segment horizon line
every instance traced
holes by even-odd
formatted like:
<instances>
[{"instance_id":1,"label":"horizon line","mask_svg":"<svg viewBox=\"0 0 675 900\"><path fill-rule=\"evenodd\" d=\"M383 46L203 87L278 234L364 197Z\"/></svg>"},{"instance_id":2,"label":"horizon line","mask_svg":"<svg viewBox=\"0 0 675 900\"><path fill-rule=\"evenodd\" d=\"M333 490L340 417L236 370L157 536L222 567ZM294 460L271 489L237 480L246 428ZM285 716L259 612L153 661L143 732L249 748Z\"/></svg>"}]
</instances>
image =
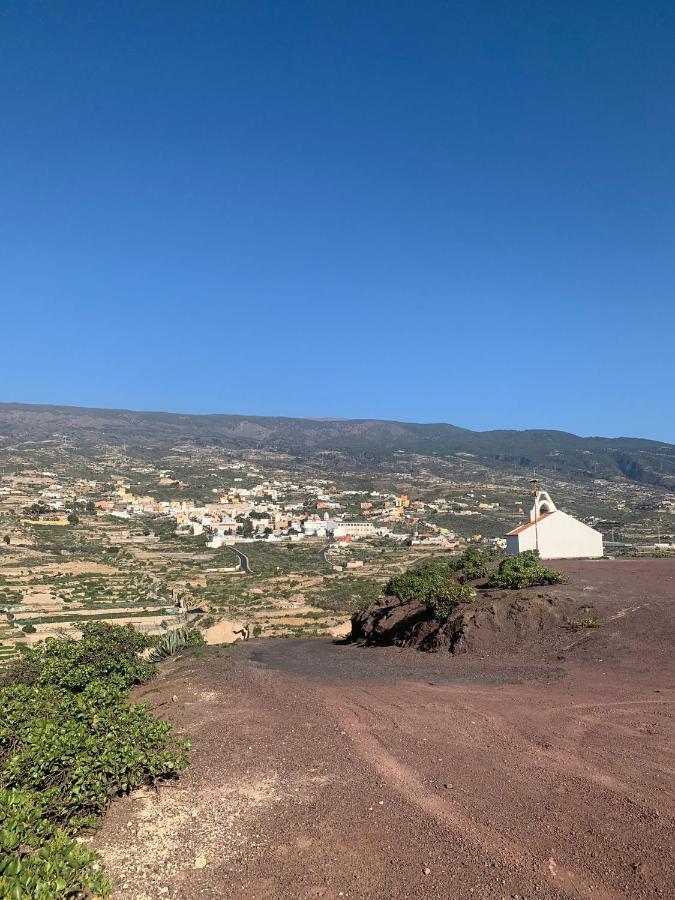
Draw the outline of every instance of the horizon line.
<instances>
[{"instance_id":1,"label":"horizon line","mask_svg":"<svg viewBox=\"0 0 675 900\"><path fill-rule=\"evenodd\" d=\"M10 407L45 408L84 411L99 411L113 413L126 413L142 415L161 415L182 416L198 418L225 417L234 417L246 419L273 419L293 421L326 422L346 423L351 422L374 422L425 427L441 426L477 434L484 434L504 432L524 433L529 432L553 432L586 440L600 439L605 440L636 440L659 444L671 447L675 444L665 440L634 435L618 435L582 434L558 428L488 428L482 429L470 428L443 421L435 421L425 422L369 417L295 416L272 414L256 414L233 412L184 412L154 409L136 409L125 407L83 406L74 404L42 403L19 401L0 401L0 409Z\"/></svg>"}]
</instances>

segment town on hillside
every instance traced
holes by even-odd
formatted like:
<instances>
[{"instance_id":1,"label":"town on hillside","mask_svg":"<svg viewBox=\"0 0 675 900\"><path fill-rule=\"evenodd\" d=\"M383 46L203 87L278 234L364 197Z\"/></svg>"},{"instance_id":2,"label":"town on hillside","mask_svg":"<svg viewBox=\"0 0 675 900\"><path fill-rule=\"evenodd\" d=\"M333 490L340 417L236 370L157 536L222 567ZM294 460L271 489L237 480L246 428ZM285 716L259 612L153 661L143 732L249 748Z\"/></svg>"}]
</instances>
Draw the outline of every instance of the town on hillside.
<instances>
[{"instance_id":1,"label":"town on hillside","mask_svg":"<svg viewBox=\"0 0 675 900\"><path fill-rule=\"evenodd\" d=\"M47 636L77 632L83 622L100 619L132 623L153 634L187 621L200 625L209 640L234 639L242 627L266 636L346 633L352 613L381 593L388 578L417 560L474 546L494 555L525 549L541 537L544 556L549 533L569 517L600 537L600 550L587 555L672 554L675 508L672 494L654 487L617 480L567 481L550 474L545 483L558 515L526 529L531 517L531 487L527 471L496 473L463 455L445 461L413 454L397 454L393 462L367 466L305 459L271 451L241 451L179 446L160 456L105 444L85 454L63 435L39 442L17 442L5 449L0 477L0 653L5 655Z\"/></svg>"}]
</instances>

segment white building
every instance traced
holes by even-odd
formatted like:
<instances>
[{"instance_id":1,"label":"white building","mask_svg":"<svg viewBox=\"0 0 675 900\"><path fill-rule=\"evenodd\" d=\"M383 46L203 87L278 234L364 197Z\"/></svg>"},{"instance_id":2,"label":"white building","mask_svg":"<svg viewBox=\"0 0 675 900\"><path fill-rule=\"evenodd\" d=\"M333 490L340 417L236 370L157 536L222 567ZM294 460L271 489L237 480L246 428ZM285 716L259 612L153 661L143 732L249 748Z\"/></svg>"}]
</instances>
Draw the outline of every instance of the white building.
<instances>
[{"instance_id":1,"label":"white building","mask_svg":"<svg viewBox=\"0 0 675 900\"><path fill-rule=\"evenodd\" d=\"M304 522L303 526L303 530L306 536L311 536L325 538L327 533L326 528L326 522L322 520L316 521L311 521L309 520Z\"/></svg>"},{"instance_id":2,"label":"white building","mask_svg":"<svg viewBox=\"0 0 675 900\"><path fill-rule=\"evenodd\" d=\"M581 558L598 558L603 556L603 538L602 534L569 515L557 509L547 492L538 490L531 512L529 521L514 529L506 535L507 555L515 555L523 551L537 549L542 559Z\"/></svg>"},{"instance_id":3,"label":"white building","mask_svg":"<svg viewBox=\"0 0 675 900\"><path fill-rule=\"evenodd\" d=\"M374 536L376 532L375 526L371 523L358 521L334 521L325 523L327 533L332 534L333 538L348 537L355 539Z\"/></svg>"}]
</instances>

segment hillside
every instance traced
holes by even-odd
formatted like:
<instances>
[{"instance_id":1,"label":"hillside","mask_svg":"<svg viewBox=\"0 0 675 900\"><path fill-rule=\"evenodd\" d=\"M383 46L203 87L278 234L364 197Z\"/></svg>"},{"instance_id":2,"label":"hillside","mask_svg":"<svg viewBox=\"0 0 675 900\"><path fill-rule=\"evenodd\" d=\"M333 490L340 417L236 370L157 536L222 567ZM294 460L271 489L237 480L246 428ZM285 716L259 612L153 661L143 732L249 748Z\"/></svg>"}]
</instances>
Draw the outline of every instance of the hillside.
<instances>
[{"instance_id":1,"label":"hillside","mask_svg":"<svg viewBox=\"0 0 675 900\"><path fill-rule=\"evenodd\" d=\"M163 452L177 444L275 450L301 456L324 451L339 452L356 461L376 462L395 459L397 452L435 457L462 454L494 469L516 468L558 472L573 477L623 478L642 483L675 487L675 445L636 438L580 437L571 433L549 430L495 430L478 432L448 424L422 424L364 419L355 420L309 419L222 414L199 415L5 403L0 405L0 438L5 446L16 441L44 441L63 436L82 449L103 444Z\"/></svg>"},{"instance_id":2,"label":"hillside","mask_svg":"<svg viewBox=\"0 0 675 900\"><path fill-rule=\"evenodd\" d=\"M490 653L455 655L341 645L322 640L255 640L230 647L212 647L162 665L158 679L134 691L133 700L145 702L192 740L188 771L174 784L137 792L114 803L101 829L91 839L120 897L126 900L215 898L397 900L533 898L540 900L650 900L672 896L673 765L672 666L674 560L564 562L570 582L556 592L573 603L575 619L591 603L602 625L593 631L567 626L529 638L526 648L493 647Z\"/></svg>"}]
</instances>

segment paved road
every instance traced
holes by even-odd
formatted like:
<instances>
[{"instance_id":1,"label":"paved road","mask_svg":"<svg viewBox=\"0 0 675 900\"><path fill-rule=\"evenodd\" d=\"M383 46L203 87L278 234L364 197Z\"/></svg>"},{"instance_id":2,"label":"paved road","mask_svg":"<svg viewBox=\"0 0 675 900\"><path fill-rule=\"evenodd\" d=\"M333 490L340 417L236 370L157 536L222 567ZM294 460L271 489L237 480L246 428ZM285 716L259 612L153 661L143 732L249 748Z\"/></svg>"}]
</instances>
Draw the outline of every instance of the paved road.
<instances>
[{"instance_id":1,"label":"paved road","mask_svg":"<svg viewBox=\"0 0 675 900\"><path fill-rule=\"evenodd\" d=\"M232 549L238 557L240 562L240 570L247 574L253 574L250 568L248 557L245 554L234 547L230 548Z\"/></svg>"}]
</instances>

